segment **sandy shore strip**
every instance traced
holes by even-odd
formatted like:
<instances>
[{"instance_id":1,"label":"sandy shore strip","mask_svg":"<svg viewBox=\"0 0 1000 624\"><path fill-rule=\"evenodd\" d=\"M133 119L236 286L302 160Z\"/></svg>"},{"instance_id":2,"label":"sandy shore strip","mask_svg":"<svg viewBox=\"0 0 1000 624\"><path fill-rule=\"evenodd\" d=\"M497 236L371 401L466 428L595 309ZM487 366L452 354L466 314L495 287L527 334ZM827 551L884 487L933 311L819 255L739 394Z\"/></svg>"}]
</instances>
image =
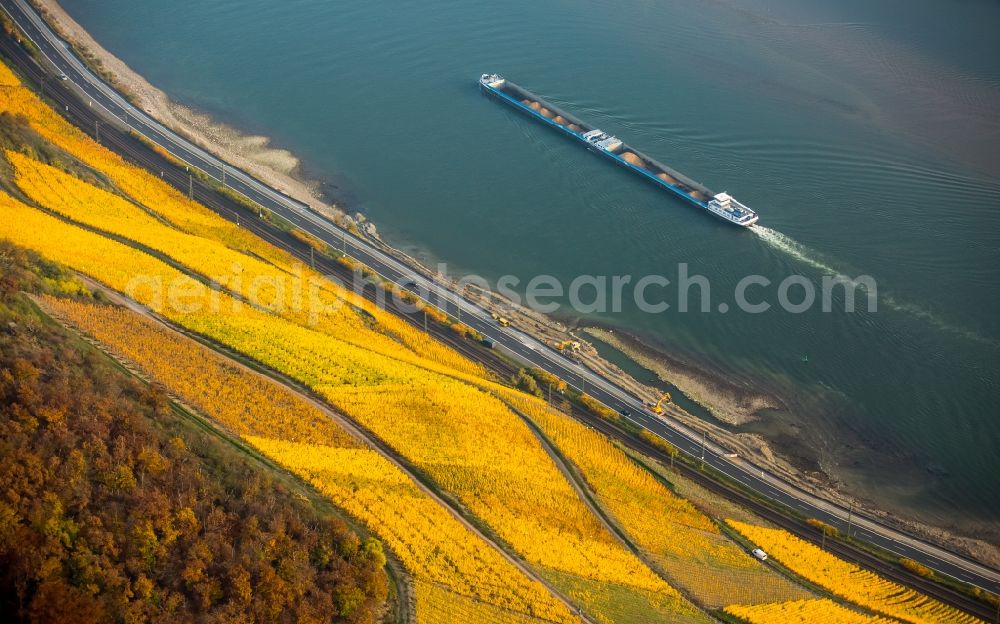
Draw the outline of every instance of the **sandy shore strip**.
<instances>
[{"instance_id":1,"label":"sandy shore strip","mask_svg":"<svg viewBox=\"0 0 1000 624\"><path fill-rule=\"evenodd\" d=\"M775 398L701 374L691 367L657 352L629 334L596 327L586 327L581 330L626 355L629 359L655 374L658 378L675 386L689 398L704 407L717 419L730 425L739 426L757 419L759 410L782 408L781 403Z\"/></svg>"},{"instance_id":2,"label":"sandy shore strip","mask_svg":"<svg viewBox=\"0 0 1000 624\"><path fill-rule=\"evenodd\" d=\"M164 92L156 88L122 61L104 48L54 0L30 0L33 5L53 27L103 78L145 112L205 150L245 171L270 186L305 203L328 218L339 220L345 215L337 206L325 203L320 195L318 182L303 179L299 176L300 160L289 151L272 147L268 137L247 135L204 114L170 100Z\"/></svg>"}]
</instances>

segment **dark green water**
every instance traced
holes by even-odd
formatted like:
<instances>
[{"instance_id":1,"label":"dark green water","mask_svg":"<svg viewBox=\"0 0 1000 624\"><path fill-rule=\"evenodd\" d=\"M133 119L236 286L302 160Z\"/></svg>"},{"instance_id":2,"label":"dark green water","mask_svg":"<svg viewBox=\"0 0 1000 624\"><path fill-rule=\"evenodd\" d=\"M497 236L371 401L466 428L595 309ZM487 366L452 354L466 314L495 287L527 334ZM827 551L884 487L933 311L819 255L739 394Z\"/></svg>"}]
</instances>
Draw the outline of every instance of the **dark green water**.
<instances>
[{"instance_id":1,"label":"dark green water","mask_svg":"<svg viewBox=\"0 0 1000 624\"><path fill-rule=\"evenodd\" d=\"M603 1L590 0L478 1L193 1L65 0L64 5L98 40L171 96L243 128L270 136L303 158L310 174L337 182L337 192L376 222L386 239L430 261L448 260L451 274L469 270L486 276L551 274L568 282L578 274L676 275L680 261L710 280L713 301L729 301L740 278L759 273L776 283L796 272L816 281L829 272L874 276L879 288L878 312L730 313L642 313L627 298L622 313L594 314L590 320L630 330L705 369L780 396L787 408L775 422L793 423L824 463L855 492L935 523L1000 530L1000 291L1000 10L994 1L895 0ZM761 229L743 232L698 212L515 112L480 96L474 81L482 71L499 71L716 190L727 190L762 214Z\"/></svg>"}]
</instances>

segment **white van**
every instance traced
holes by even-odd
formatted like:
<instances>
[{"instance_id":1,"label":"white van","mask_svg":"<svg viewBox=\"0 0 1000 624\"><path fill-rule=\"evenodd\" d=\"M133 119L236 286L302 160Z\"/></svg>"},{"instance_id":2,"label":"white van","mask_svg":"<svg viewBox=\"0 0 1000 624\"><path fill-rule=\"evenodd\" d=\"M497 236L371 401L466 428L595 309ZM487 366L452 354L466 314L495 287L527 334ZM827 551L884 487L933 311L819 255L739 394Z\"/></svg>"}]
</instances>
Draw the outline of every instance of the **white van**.
<instances>
[{"instance_id":1,"label":"white van","mask_svg":"<svg viewBox=\"0 0 1000 624\"><path fill-rule=\"evenodd\" d=\"M759 560L763 561L767 560L768 556L766 552L759 548L752 549L752 555Z\"/></svg>"}]
</instances>

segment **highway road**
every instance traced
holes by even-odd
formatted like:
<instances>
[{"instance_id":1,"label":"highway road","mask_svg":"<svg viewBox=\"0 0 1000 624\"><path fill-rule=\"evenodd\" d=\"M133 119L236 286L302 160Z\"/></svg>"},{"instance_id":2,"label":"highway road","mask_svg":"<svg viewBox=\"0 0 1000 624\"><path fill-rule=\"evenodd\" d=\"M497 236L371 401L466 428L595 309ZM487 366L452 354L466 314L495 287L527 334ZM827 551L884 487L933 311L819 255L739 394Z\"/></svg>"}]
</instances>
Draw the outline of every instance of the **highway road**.
<instances>
[{"instance_id":1,"label":"highway road","mask_svg":"<svg viewBox=\"0 0 1000 624\"><path fill-rule=\"evenodd\" d=\"M216 179L225 179L226 186L361 262L385 278L399 284L413 284L420 296L493 340L496 348L502 349L531 366L550 372L621 413L628 413L627 419L675 445L680 451L747 488L803 516L821 520L847 533L849 516L852 535L899 556L913 559L939 573L1000 595L1000 572L882 523L874 518L849 510L811 494L743 458L727 457L728 451L670 417L658 417L647 410L642 400L514 327L500 329L488 313L447 288L429 280L374 245L336 226L298 201L270 187L195 146L128 102L82 63L25 0L0 0L0 5L37 46L56 72L67 76L62 85L76 92L77 100L121 124L125 124L168 151L172 156ZM476 76L470 76L470 88L477 88Z\"/></svg>"}]
</instances>

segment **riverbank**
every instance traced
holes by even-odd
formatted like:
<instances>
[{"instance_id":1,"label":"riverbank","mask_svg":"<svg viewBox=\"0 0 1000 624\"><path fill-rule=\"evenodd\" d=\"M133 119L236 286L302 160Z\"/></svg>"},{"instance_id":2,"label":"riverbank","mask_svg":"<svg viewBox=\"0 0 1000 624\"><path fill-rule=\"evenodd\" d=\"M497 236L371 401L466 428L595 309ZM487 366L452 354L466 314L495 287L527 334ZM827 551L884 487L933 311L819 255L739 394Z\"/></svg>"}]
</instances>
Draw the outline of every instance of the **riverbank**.
<instances>
[{"instance_id":1,"label":"riverbank","mask_svg":"<svg viewBox=\"0 0 1000 624\"><path fill-rule=\"evenodd\" d=\"M315 210L331 218L341 219L346 215L337 205L328 203L322 195L320 182L301 177L301 161L289 151L272 146L268 136L248 135L205 114L171 100L167 95L129 67L126 63L104 48L54 0L30 0L33 5L63 38L71 44L81 57L97 69L119 92L124 94L137 106L184 137L223 160L234 165L284 193L306 203Z\"/></svg>"},{"instance_id":2,"label":"riverbank","mask_svg":"<svg viewBox=\"0 0 1000 624\"><path fill-rule=\"evenodd\" d=\"M657 351L628 333L595 327L587 327L581 330L614 348L642 367L649 370L662 380L668 381L679 389L688 397L708 410L713 417L729 425L739 426L758 419L762 410L783 408L782 402L778 398L730 383L718 378L714 379L693 367L662 352Z\"/></svg>"},{"instance_id":3,"label":"riverbank","mask_svg":"<svg viewBox=\"0 0 1000 624\"><path fill-rule=\"evenodd\" d=\"M516 324L521 328L530 331L532 331L532 333L535 333L542 330L538 328L537 327L533 328L527 324L526 323L523 327L520 323L514 323ZM265 175L260 176L260 177L270 184L273 183L271 178ZM291 194L301 198L304 199L307 197L294 192L291 193ZM288 189L284 189L280 183L276 184L274 184L280 188L283 188L283 190L287 190ZM541 325L545 325L544 321L537 322ZM107 63L103 63L104 67L109 65ZM238 160L235 164L239 164ZM640 394L640 396L646 396L641 394ZM618 378L616 377L612 377L616 379ZM252 170L251 168L251 172L253 172ZM755 460L756 462L756 458L755 456ZM590 364L587 365L590 366ZM215 151L217 150L212 150Z\"/></svg>"}]
</instances>

